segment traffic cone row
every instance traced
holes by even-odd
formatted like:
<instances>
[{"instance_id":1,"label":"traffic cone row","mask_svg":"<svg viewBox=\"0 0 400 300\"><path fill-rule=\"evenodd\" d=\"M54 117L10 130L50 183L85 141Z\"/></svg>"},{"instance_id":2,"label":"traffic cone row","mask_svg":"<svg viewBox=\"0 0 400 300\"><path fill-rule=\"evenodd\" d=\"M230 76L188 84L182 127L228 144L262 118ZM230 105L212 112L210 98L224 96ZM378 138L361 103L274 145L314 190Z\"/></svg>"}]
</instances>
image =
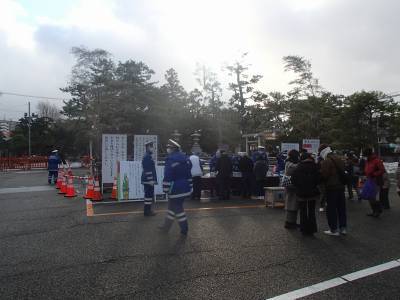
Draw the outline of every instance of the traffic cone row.
<instances>
[{"instance_id":1,"label":"traffic cone row","mask_svg":"<svg viewBox=\"0 0 400 300\"><path fill-rule=\"evenodd\" d=\"M81 177L73 176L72 171L70 167L66 170L59 170L59 175L56 184L56 188L60 191L57 193L65 196L70 198L78 196L77 195L73 182L74 178L84 179ZM92 175L87 178L87 183L86 192L83 198L88 199L94 201L102 201L103 199L100 188L99 180L97 176L95 179ZM117 199L117 183L116 178L114 178L113 191L112 189L111 199Z\"/></svg>"}]
</instances>

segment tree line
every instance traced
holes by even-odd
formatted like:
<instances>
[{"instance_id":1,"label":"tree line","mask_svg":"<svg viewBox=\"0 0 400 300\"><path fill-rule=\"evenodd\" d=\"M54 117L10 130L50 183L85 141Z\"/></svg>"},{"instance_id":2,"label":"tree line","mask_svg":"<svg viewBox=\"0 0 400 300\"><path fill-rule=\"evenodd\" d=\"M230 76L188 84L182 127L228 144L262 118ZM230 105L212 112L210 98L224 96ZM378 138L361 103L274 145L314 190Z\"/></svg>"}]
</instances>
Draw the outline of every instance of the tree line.
<instances>
[{"instance_id":1,"label":"tree line","mask_svg":"<svg viewBox=\"0 0 400 300\"><path fill-rule=\"evenodd\" d=\"M242 134L261 132L267 130L277 133L277 140L270 142L279 145L281 141L300 142L304 138L318 138L338 149L359 150L366 146L376 146L379 136L393 143L400 137L400 105L380 91L359 91L347 96L331 93L322 87L312 71L312 65L308 59L295 55L283 57L283 70L295 74L295 79L289 83L291 90L286 93L276 91L264 92L259 89L258 84L263 75L252 73L251 66L246 61L246 53L223 68L231 80L227 89L230 95L223 97L224 88L218 79L218 74L206 66L198 64L194 74L199 87L189 91L182 86L177 72L172 68L165 72L163 84L153 80L155 73L145 62L135 60L115 61L110 53L102 49L90 49L75 46L71 51L75 58L75 64L72 68L70 80L61 90L71 97L64 104L61 111L54 110L54 105L42 103L37 114L21 118L9 141L0 136L0 149L16 155L27 153L27 131L31 125L32 154L46 155L54 146L70 156L88 155L88 141L92 139L95 152L99 155L102 133L157 134L163 145L176 129L183 135L182 143L185 150L190 149L191 143L190 134L199 129L202 135L201 144L203 151L210 153L216 150L219 145L228 145L233 149L242 143Z\"/></svg>"}]
</instances>

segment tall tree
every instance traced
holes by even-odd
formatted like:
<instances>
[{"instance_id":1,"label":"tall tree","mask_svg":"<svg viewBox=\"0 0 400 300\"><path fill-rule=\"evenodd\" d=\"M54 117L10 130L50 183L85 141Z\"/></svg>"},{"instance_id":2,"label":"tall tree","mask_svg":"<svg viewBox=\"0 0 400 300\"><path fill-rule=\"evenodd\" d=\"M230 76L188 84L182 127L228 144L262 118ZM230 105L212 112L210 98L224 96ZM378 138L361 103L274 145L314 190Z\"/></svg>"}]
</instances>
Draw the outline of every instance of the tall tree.
<instances>
[{"instance_id":1,"label":"tall tree","mask_svg":"<svg viewBox=\"0 0 400 300\"><path fill-rule=\"evenodd\" d=\"M218 111L224 103L221 100L222 95L222 91L221 84L218 80L217 74L204 65L197 64L195 73L196 79L200 87L201 92L204 98L204 104L209 108L209 112L213 118L216 116Z\"/></svg>"},{"instance_id":2,"label":"tall tree","mask_svg":"<svg viewBox=\"0 0 400 300\"><path fill-rule=\"evenodd\" d=\"M40 117L34 113L31 118L26 115L20 119L12 135L10 146L12 152L18 155L28 154L28 128L30 122L31 132L31 147L33 155L47 155L51 149L57 145L59 145L60 141L56 141L54 137L53 131L54 127L54 121L46 117Z\"/></svg>"},{"instance_id":3,"label":"tall tree","mask_svg":"<svg viewBox=\"0 0 400 300\"><path fill-rule=\"evenodd\" d=\"M288 129L286 133L288 137L299 140L306 138L318 138L327 142L331 142L333 137L333 132L338 126L336 122L337 116L340 112L341 102L339 97L328 93L325 93L319 97L315 97L311 96L305 99L300 99L296 100L290 99L288 103L288 114L287 127Z\"/></svg>"},{"instance_id":4,"label":"tall tree","mask_svg":"<svg viewBox=\"0 0 400 300\"><path fill-rule=\"evenodd\" d=\"M69 83L67 87L60 89L64 92L71 94L72 99L65 102L63 109L63 114L76 118L81 122L75 122L80 137L86 140L90 139L94 140L95 152L100 153L101 134L104 130L104 120L107 120L108 104L114 90L110 88L110 82L114 81L115 67L110 54L106 51L101 49L89 50L83 47L74 47L71 51L76 60L76 64L73 66Z\"/></svg>"},{"instance_id":5,"label":"tall tree","mask_svg":"<svg viewBox=\"0 0 400 300\"><path fill-rule=\"evenodd\" d=\"M222 140L221 115L221 108L223 107L223 103L221 99L222 95L222 89L221 84L218 80L217 74L212 71L204 65L197 64L195 73L196 79L200 87L200 92L203 98L203 104L205 107L205 111L210 117L212 122L217 125L218 137L218 143L221 144Z\"/></svg>"},{"instance_id":6,"label":"tall tree","mask_svg":"<svg viewBox=\"0 0 400 300\"><path fill-rule=\"evenodd\" d=\"M312 70L312 66L310 61L303 57L294 55L283 57L285 71L292 71L298 77L289 83L289 84L294 86L292 90L288 93L293 97L296 98L302 98L311 96L316 97L321 94L322 89L317 78L314 77Z\"/></svg>"},{"instance_id":7,"label":"tall tree","mask_svg":"<svg viewBox=\"0 0 400 300\"><path fill-rule=\"evenodd\" d=\"M374 91L370 92L362 91L353 94L345 98L344 102L344 106L340 115L339 121L342 134L339 140L343 148L355 148L359 150L368 146L378 147L378 137L384 137L394 143L399 133L397 125L400 109L399 105L390 97L386 97L383 93Z\"/></svg>"},{"instance_id":8,"label":"tall tree","mask_svg":"<svg viewBox=\"0 0 400 300\"><path fill-rule=\"evenodd\" d=\"M229 88L233 93L229 103L238 111L240 120L240 130L242 134L248 130L247 125L248 115L247 106L248 100L252 98L256 85L262 77L261 75L248 75L249 65L245 61L245 57L247 56L247 52L241 55L241 59L236 61L225 67L229 75L233 78L233 82L229 83Z\"/></svg>"},{"instance_id":9,"label":"tall tree","mask_svg":"<svg viewBox=\"0 0 400 300\"><path fill-rule=\"evenodd\" d=\"M48 101L40 101L37 105L36 109L37 111L38 116L41 117L49 118L53 120L57 120L60 118L61 114L60 115L60 110L56 105L51 103Z\"/></svg>"},{"instance_id":10,"label":"tall tree","mask_svg":"<svg viewBox=\"0 0 400 300\"><path fill-rule=\"evenodd\" d=\"M258 132L263 131L267 129L272 130L281 135L285 135L287 128L286 128L288 116L288 102L287 98L284 94L277 92L272 92L268 94L265 94L261 92L258 92L254 94L253 100L255 104L251 106L250 117L251 127Z\"/></svg>"}]
</instances>

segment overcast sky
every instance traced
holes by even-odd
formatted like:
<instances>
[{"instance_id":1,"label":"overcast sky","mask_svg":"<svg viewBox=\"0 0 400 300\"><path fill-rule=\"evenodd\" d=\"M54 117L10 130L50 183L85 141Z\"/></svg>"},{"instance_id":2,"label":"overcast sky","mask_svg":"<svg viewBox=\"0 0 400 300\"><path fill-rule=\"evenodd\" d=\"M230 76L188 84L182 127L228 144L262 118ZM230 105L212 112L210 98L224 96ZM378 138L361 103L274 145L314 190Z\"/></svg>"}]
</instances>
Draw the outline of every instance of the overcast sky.
<instances>
[{"instance_id":1,"label":"overcast sky","mask_svg":"<svg viewBox=\"0 0 400 300\"><path fill-rule=\"evenodd\" d=\"M361 90L380 90L386 93L400 91L400 41L399 37L400 19L400 0L248 0L244 1L224 0L51 0L0 0L0 91L55 97L69 97L58 90L67 84L73 61L70 51L71 47L83 45L91 49L100 48L110 51L116 60L134 59L145 61L156 73L156 79L162 82L163 74L170 66L177 70L184 86L188 90L197 86L193 74L197 62L206 64L219 73L221 82L228 82L221 70L223 64L239 57L241 52L249 52L248 60L253 72L264 76L260 86L261 91L287 91L291 76L283 71L282 57L286 55L301 55L311 60L315 74L324 88L335 93L346 94ZM27 110L27 101L31 100L33 109L40 100L2 95L0 99L0 118L17 119ZM61 100L53 102L61 107ZM225 97L229 97L229 91L224 91Z\"/></svg>"}]
</instances>

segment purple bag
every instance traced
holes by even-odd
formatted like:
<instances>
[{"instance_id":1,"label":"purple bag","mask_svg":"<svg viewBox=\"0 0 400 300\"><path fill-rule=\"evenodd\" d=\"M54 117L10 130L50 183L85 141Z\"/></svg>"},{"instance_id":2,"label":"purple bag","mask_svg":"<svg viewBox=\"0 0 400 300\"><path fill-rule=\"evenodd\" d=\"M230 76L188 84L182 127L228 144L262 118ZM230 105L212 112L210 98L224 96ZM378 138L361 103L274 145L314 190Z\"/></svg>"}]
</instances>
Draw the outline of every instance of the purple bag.
<instances>
[{"instance_id":1,"label":"purple bag","mask_svg":"<svg viewBox=\"0 0 400 300\"><path fill-rule=\"evenodd\" d=\"M376 198L378 191L378 187L374 180L370 178L368 178L364 184L362 188L360 196L362 199L369 200L376 200Z\"/></svg>"}]
</instances>

